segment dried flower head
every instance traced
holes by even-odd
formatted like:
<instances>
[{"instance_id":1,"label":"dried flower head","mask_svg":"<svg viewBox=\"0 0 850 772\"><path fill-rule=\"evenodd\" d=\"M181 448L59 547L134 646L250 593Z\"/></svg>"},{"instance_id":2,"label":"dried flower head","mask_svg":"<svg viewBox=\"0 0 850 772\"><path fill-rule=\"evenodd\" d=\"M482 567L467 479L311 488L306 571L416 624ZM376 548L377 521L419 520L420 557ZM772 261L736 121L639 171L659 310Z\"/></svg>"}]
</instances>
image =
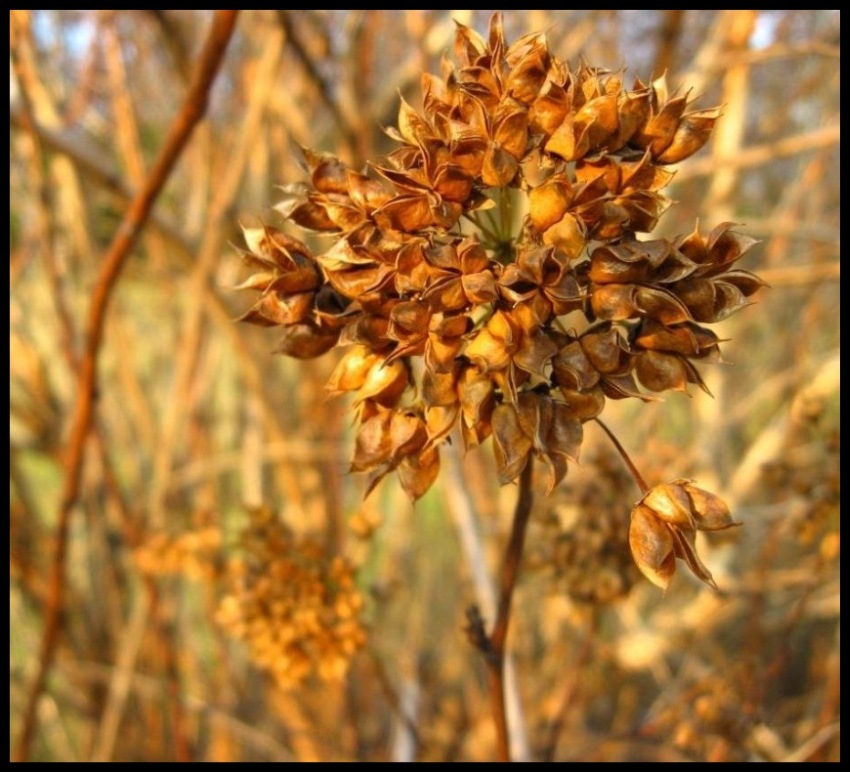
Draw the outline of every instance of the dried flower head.
<instances>
[{"instance_id":1,"label":"dried flower head","mask_svg":"<svg viewBox=\"0 0 850 772\"><path fill-rule=\"evenodd\" d=\"M544 35L531 33L508 45L497 13L485 39L461 24L456 31L455 66L445 61L440 75L423 75L421 109L402 101L397 128L388 130L399 148L363 172L330 155L305 150L309 182L288 187L279 210L289 222L315 233L316 251L274 227L245 228L246 262L257 271L241 286L261 293L243 320L283 329L279 351L300 358L316 357L337 345L349 348L330 379L331 392L356 394L356 441L352 469L370 474L369 490L393 469L414 500L430 487L439 471L439 448L457 424L468 448L492 435L501 482L515 481L533 455L545 460L553 488L580 453L583 423L601 414L607 399L648 398L644 392L704 387L694 363L718 358L718 337L706 327L743 306L762 282L734 265L753 243L724 223L706 235L695 232L672 240L644 240L670 203L661 191L673 179L670 167L696 152L709 137L719 109L694 109L688 94L670 94L664 79L626 86L623 73L569 66L551 53Z\"/></svg>"},{"instance_id":2,"label":"dried flower head","mask_svg":"<svg viewBox=\"0 0 850 772\"><path fill-rule=\"evenodd\" d=\"M218 610L218 622L232 635L247 642L253 662L272 673L282 686L297 684L313 674L324 680L339 680L347 671L351 656L365 643L365 630L359 619L363 600L355 585L354 570L342 557L330 557L319 541L308 537L296 537L271 511L260 509L251 513L251 521L242 538L244 557L232 562L228 569L232 590L223 599Z\"/></svg>"}]
</instances>

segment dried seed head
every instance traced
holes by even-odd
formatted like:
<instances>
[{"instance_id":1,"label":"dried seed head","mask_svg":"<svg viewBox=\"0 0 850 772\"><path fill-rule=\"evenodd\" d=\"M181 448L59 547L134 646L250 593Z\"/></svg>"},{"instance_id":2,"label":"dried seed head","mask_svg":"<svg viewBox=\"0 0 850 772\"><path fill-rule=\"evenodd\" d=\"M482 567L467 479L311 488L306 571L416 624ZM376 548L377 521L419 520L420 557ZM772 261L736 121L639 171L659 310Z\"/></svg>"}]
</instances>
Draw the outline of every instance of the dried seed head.
<instances>
[{"instance_id":1,"label":"dried seed head","mask_svg":"<svg viewBox=\"0 0 850 772\"><path fill-rule=\"evenodd\" d=\"M401 100L396 129L388 129L398 148L363 173L331 155L303 150L309 181L287 187L278 210L294 226L325 235L316 252L277 228L246 228L246 262L254 273L240 286L260 294L242 320L283 329L279 351L302 359L317 356L338 345L351 347L330 378L331 393L353 392L357 421L353 468L370 474L369 489L393 469L414 499L422 495L437 477L439 446L458 423L467 447L493 435L501 482L515 481L533 453L546 460L554 486L580 451L582 423L599 415L608 399L649 398L638 385L652 392L704 386L693 362L719 359L718 337L705 327L747 304L762 282L734 264L754 243L724 223L703 237L698 231L672 240L638 238L654 228L670 202L661 192L674 176L670 167L695 152L709 137L718 109L693 109L690 94L669 94L665 79L626 86L623 73L569 65L551 54L544 34L531 34L509 44L497 13L485 38L459 24L455 41L455 65L445 60L441 75L423 75L421 107ZM654 571L666 572L665 531L645 537ZM725 522L720 511L706 503L703 524ZM656 514L639 514L637 531L655 528ZM562 321L567 313L584 317L571 332ZM685 536L669 548L687 554L689 541ZM521 221L516 206L523 198L529 215Z\"/></svg>"},{"instance_id":2,"label":"dried seed head","mask_svg":"<svg viewBox=\"0 0 850 772\"><path fill-rule=\"evenodd\" d=\"M629 541L633 556L640 571L652 582L665 590L675 572L674 542L671 531L664 522L645 506L638 505L632 510L629 534Z\"/></svg>"}]
</instances>

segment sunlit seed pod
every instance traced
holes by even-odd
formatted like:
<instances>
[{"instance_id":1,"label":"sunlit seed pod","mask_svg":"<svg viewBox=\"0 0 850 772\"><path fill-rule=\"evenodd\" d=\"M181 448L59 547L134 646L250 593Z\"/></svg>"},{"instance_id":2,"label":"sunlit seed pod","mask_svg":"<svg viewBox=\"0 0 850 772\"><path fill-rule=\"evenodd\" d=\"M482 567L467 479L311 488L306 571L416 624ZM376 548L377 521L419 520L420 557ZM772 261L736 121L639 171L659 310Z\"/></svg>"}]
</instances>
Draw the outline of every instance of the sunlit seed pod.
<instances>
[{"instance_id":1,"label":"sunlit seed pod","mask_svg":"<svg viewBox=\"0 0 850 772\"><path fill-rule=\"evenodd\" d=\"M647 507L639 504L632 511L629 535L629 543L638 569L653 583L665 590L676 570L673 536L668 525L663 522Z\"/></svg>"},{"instance_id":2,"label":"sunlit seed pod","mask_svg":"<svg viewBox=\"0 0 850 772\"><path fill-rule=\"evenodd\" d=\"M690 500L682 485L674 483L654 486L642 499L643 505L653 511L656 516L665 522L691 528L696 528Z\"/></svg>"}]
</instances>

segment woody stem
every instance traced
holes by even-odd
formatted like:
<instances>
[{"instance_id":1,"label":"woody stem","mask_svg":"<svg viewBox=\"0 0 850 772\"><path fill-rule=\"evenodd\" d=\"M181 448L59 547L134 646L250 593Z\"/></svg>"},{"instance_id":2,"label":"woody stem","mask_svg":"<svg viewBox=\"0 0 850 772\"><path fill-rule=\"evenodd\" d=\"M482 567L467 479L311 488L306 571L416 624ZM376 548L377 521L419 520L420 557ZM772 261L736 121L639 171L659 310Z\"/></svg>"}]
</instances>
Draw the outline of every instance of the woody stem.
<instances>
[{"instance_id":1,"label":"woody stem","mask_svg":"<svg viewBox=\"0 0 850 772\"><path fill-rule=\"evenodd\" d=\"M506 642L509 625L513 592L517 581L525 539L533 502L532 484L533 472L533 460L531 456L520 477L518 498L515 507L510 536L505 552L499 579L499 593L496 618L489 640L489 645L486 652L491 703L497 738L497 753L499 761L510 761L511 757L506 709L504 671Z\"/></svg>"}]
</instances>

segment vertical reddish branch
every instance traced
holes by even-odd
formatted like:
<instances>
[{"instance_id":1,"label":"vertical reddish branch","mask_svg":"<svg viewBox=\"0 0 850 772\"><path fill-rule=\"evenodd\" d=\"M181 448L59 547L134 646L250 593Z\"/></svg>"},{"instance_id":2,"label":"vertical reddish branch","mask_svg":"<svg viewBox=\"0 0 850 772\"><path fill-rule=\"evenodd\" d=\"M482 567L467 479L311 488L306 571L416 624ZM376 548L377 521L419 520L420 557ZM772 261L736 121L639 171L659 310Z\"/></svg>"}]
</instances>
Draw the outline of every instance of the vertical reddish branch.
<instances>
[{"instance_id":1,"label":"vertical reddish branch","mask_svg":"<svg viewBox=\"0 0 850 772\"><path fill-rule=\"evenodd\" d=\"M519 572L526 533L533 502L532 484L533 474L533 459L529 458L528 462L520 477L518 498L515 508L510 536L506 549L499 579L500 584L496 618L489 640L489 645L486 652L491 703L497 737L497 754L500 761L511 761L508 723L506 711L504 669L506 643L509 626L512 598Z\"/></svg>"},{"instance_id":2,"label":"vertical reddish branch","mask_svg":"<svg viewBox=\"0 0 850 772\"><path fill-rule=\"evenodd\" d=\"M39 652L38 669L23 711L22 726L14 754L14 761L27 761L38 726L38 704L53 662L60 634L66 577L67 546L71 512L79 496L87 438L93 422L97 382L97 369L106 313L113 288L155 202L197 124L205 113L209 94L235 26L238 11L217 11L209 35L199 56L198 65L183 105L173 122L158 158L125 214L101 265L93 291L87 320L84 345L77 382L77 395L65 458L66 472L59 506L45 612L45 619Z\"/></svg>"}]
</instances>

